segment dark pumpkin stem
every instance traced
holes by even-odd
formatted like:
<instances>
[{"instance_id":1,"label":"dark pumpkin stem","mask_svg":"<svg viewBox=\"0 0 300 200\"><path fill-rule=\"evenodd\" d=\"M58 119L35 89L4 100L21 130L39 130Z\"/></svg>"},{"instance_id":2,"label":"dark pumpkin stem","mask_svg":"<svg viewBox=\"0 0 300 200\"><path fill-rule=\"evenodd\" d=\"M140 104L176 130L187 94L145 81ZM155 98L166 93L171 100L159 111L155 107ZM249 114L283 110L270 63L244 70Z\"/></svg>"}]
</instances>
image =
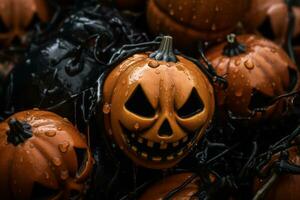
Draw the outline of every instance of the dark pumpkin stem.
<instances>
[{"instance_id":1,"label":"dark pumpkin stem","mask_svg":"<svg viewBox=\"0 0 300 200\"><path fill-rule=\"evenodd\" d=\"M160 46L158 50L151 54L150 55L149 57L159 61L173 62L177 62L177 58L176 58L173 47L173 38L170 36L164 36L162 39Z\"/></svg>"},{"instance_id":2,"label":"dark pumpkin stem","mask_svg":"<svg viewBox=\"0 0 300 200\"><path fill-rule=\"evenodd\" d=\"M223 51L223 55L230 57L236 56L246 52L246 48L244 44L239 43L236 38L236 35L234 34L229 34L227 37L227 44L224 48Z\"/></svg>"},{"instance_id":3,"label":"dark pumpkin stem","mask_svg":"<svg viewBox=\"0 0 300 200\"><path fill-rule=\"evenodd\" d=\"M21 122L14 118L11 118L8 123L9 127L9 129L7 132L7 142L12 144L16 146L24 142L33 136L32 132L31 127L28 123L24 122Z\"/></svg>"}]
</instances>

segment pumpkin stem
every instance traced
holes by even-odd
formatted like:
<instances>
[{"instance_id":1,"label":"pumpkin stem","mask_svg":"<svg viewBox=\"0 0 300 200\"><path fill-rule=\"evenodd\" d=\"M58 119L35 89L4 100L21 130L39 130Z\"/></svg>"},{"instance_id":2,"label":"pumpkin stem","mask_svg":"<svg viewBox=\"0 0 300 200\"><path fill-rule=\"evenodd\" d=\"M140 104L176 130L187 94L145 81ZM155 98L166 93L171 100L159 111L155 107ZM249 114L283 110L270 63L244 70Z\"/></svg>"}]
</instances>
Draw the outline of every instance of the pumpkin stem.
<instances>
[{"instance_id":1,"label":"pumpkin stem","mask_svg":"<svg viewBox=\"0 0 300 200\"><path fill-rule=\"evenodd\" d=\"M227 35L227 44L224 48L223 51L223 55L230 57L236 56L238 55L246 52L246 48L244 44L239 43L236 38L236 35L234 34L231 34Z\"/></svg>"},{"instance_id":2,"label":"pumpkin stem","mask_svg":"<svg viewBox=\"0 0 300 200\"><path fill-rule=\"evenodd\" d=\"M158 50L151 54L150 55L149 57L159 61L173 62L177 62L177 60L174 52L173 45L173 38L170 36L164 36L161 41L160 46Z\"/></svg>"},{"instance_id":3,"label":"pumpkin stem","mask_svg":"<svg viewBox=\"0 0 300 200\"><path fill-rule=\"evenodd\" d=\"M28 123L24 122L21 122L14 118L11 118L8 123L9 127L9 129L7 132L7 141L8 143L12 143L15 146L19 145L19 144L24 142L28 139L32 137L32 132L31 127Z\"/></svg>"}]
</instances>

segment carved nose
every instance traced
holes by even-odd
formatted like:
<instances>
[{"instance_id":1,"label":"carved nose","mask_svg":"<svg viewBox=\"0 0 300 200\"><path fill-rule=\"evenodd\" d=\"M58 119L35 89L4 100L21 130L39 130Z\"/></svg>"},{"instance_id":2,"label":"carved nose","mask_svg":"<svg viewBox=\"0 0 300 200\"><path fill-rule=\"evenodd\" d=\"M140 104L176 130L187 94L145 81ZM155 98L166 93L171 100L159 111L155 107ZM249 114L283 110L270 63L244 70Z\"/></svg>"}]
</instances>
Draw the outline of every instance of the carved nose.
<instances>
[{"instance_id":1,"label":"carved nose","mask_svg":"<svg viewBox=\"0 0 300 200\"><path fill-rule=\"evenodd\" d=\"M160 128L158 132L158 135L162 137L168 137L174 134L173 133L173 132L169 122L167 119L165 119Z\"/></svg>"}]
</instances>

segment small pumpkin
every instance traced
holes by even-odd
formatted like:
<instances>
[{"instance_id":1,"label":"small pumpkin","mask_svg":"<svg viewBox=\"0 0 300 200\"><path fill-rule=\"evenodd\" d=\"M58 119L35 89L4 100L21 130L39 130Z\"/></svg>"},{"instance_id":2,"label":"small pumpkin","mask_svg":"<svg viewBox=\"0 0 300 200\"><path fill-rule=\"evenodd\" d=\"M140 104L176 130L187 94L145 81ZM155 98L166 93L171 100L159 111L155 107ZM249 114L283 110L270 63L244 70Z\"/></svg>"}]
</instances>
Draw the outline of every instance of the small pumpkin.
<instances>
[{"instance_id":1,"label":"small pumpkin","mask_svg":"<svg viewBox=\"0 0 300 200\"><path fill-rule=\"evenodd\" d=\"M289 19L289 15L288 0L252 0L250 8L246 15L244 23L246 28L252 31L258 29L264 36L276 41L278 44L282 45L286 42L288 27ZM291 3L292 9L292 13L295 18L294 23L295 25L293 35L295 38L300 36L300 5L298 0L290 0L289 3Z\"/></svg>"},{"instance_id":2,"label":"small pumpkin","mask_svg":"<svg viewBox=\"0 0 300 200\"><path fill-rule=\"evenodd\" d=\"M93 164L93 159L90 151L85 141L74 126L70 122L55 114L50 112L35 110L29 110L14 114L5 121L0 123L0 193L2 199L20 199L24 200L35 199L67 199L81 196L86 188L85 182L89 176L91 172Z\"/></svg>"},{"instance_id":3,"label":"small pumpkin","mask_svg":"<svg viewBox=\"0 0 300 200\"><path fill-rule=\"evenodd\" d=\"M4 46L9 46L15 39L19 40L22 44L26 43L26 36L31 28L32 29L37 22L46 23L50 18L50 14L49 7L46 0L1 0L0 13L0 44Z\"/></svg>"},{"instance_id":4,"label":"small pumpkin","mask_svg":"<svg viewBox=\"0 0 300 200\"><path fill-rule=\"evenodd\" d=\"M214 95L213 88L208 79L200 69L194 63L183 57L174 55L172 47L172 37L166 35L162 40L159 50L153 53L149 52L137 54L130 57L115 67L113 71L109 74L104 83L103 96L103 108L106 133L121 150L138 165L149 168L159 169L172 167L188 154L191 150L204 135L214 113Z\"/></svg>"},{"instance_id":5,"label":"small pumpkin","mask_svg":"<svg viewBox=\"0 0 300 200\"><path fill-rule=\"evenodd\" d=\"M181 48L187 49L191 47L196 47L195 43L200 40L207 41L211 41L224 40L227 34L234 30L238 22L243 16L248 5L248 0L223 0L215 1L175 0L150 0L147 9L147 19L150 30L153 34L168 34L173 36L178 41L177 45Z\"/></svg>"},{"instance_id":6,"label":"small pumpkin","mask_svg":"<svg viewBox=\"0 0 300 200\"><path fill-rule=\"evenodd\" d=\"M267 200L279 200L283 199L288 200L296 200L300 199L299 187L300 183L300 177L299 172L296 174L286 172L281 174L274 170L275 163L277 162L277 167L281 167L287 164L283 164L279 165L280 160L283 159L289 166L290 164L293 169L297 168L298 172L300 169L300 153L299 155L300 150L299 146L292 146L283 153L281 152L273 155L271 161L261 170L261 174L267 175L261 178L257 178L254 182L255 199L260 199L257 197L262 197Z\"/></svg>"},{"instance_id":7,"label":"small pumpkin","mask_svg":"<svg viewBox=\"0 0 300 200\"><path fill-rule=\"evenodd\" d=\"M228 82L228 88L224 91L220 90L218 94L220 98L218 98L218 105L224 110L239 118L250 118L254 120L275 118L283 114L287 106L288 98L283 98L275 101L276 97L298 90L300 86L299 79L299 73L296 66L282 49L272 42L255 35L243 35L235 37L235 35L229 35L228 41L209 50L207 54L208 59L210 60L218 75L223 76Z\"/></svg>"}]
</instances>

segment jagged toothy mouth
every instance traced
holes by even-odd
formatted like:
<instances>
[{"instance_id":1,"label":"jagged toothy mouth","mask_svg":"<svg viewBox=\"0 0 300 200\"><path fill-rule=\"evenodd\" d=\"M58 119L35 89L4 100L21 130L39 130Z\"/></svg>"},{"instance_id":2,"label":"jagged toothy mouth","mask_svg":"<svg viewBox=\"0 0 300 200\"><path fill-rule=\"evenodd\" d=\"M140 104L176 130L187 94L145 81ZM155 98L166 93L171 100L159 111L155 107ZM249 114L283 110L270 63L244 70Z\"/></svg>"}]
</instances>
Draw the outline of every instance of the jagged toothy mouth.
<instances>
[{"instance_id":1,"label":"jagged toothy mouth","mask_svg":"<svg viewBox=\"0 0 300 200\"><path fill-rule=\"evenodd\" d=\"M170 143L163 142L159 143L151 141L138 135L142 135L136 132L132 132L126 128L120 123L124 133L125 139L129 149L137 154L141 157L148 160L160 162L163 161L170 161L175 159L181 156L186 152L190 150L192 146L194 146L197 137L200 129L195 132L191 132L187 133L187 136L181 139L176 142Z\"/></svg>"}]
</instances>

